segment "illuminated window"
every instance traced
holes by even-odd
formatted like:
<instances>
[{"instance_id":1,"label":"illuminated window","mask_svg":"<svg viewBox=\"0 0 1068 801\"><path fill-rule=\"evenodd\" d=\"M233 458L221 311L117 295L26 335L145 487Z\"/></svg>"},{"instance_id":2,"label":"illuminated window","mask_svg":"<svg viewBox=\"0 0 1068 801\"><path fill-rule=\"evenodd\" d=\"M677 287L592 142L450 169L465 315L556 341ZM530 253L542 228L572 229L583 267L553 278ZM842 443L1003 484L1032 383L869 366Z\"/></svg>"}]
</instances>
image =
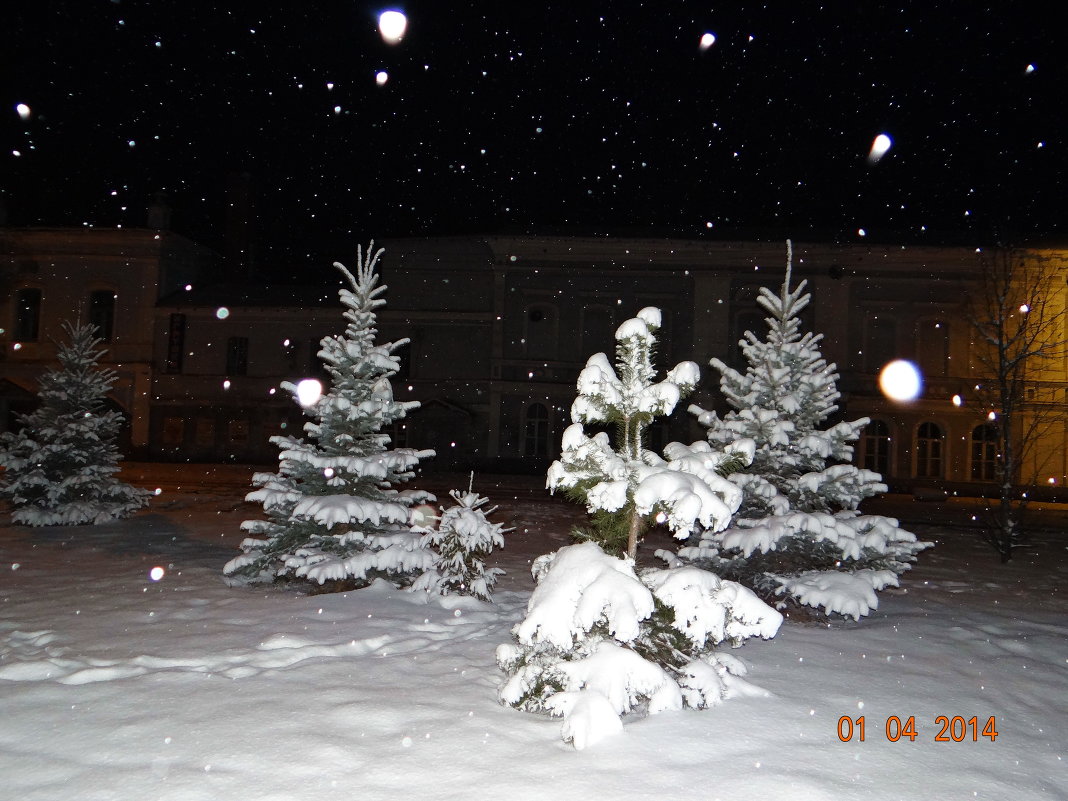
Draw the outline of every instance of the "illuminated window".
<instances>
[{"instance_id":1,"label":"illuminated window","mask_svg":"<svg viewBox=\"0 0 1068 801\"><path fill-rule=\"evenodd\" d=\"M996 479L997 469L998 437L998 429L995 425L987 423L976 426L971 433L971 479L981 481L992 481Z\"/></svg>"},{"instance_id":2,"label":"illuminated window","mask_svg":"<svg viewBox=\"0 0 1068 801\"><path fill-rule=\"evenodd\" d=\"M916 442L916 476L923 478L939 478L942 474L945 435L943 429L938 424L931 422L925 422L918 427Z\"/></svg>"}]
</instances>

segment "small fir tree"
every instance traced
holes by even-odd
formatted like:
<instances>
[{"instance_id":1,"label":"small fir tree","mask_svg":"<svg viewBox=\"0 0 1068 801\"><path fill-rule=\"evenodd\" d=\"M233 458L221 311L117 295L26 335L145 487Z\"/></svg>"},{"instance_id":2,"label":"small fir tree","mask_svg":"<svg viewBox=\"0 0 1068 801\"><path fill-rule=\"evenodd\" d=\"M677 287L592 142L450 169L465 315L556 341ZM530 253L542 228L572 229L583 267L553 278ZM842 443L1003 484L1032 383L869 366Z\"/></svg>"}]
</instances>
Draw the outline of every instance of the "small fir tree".
<instances>
[{"instance_id":1,"label":"small fir tree","mask_svg":"<svg viewBox=\"0 0 1068 801\"><path fill-rule=\"evenodd\" d=\"M718 473L746 465L752 455L748 442L719 451L704 442L688 446L670 443L662 458L643 447L643 432L656 416L669 414L698 381L698 367L683 361L657 383L651 360L661 313L650 306L617 329L617 368L601 352L592 356L578 378L578 395L572 407L573 424L564 432L561 458L550 467L547 484L551 490L563 489L587 505L594 521L583 542L536 559L532 572L537 583L524 620L512 630L516 641L498 647L498 665L510 675L499 693L500 701L521 709L564 717L562 736L580 750L619 730L625 713L711 706L732 695L760 692L744 681L745 664L715 646L753 636L772 637L782 616L742 586L692 566L635 571L637 539L653 521L665 524L682 539L698 525L713 529L727 525L741 498L741 490ZM605 431L587 437L582 424L608 424L616 430L614 444Z\"/></svg>"},{"instance_id":2,"label":"small fir tree","mask_svg":"<svg viewBox=\"0 0 1068 801\"><path fill-rule=\"evenodd\" d=\"M497 568L487 568L485 561L493 549L504 547L504 533L511 530L487 519L498 507L482 508L490 501L473 491L473 476L467 492L456 490L449 492L456 504L442 511L436 522L438 526L422 529L421 547L437 552L438 557L435 567L422 575L412 587L444 595L452 593L470 595L484 601L491 601L491 590L497 579L504 571Z\"/></svg>"},{"instance_id":3,"label":"small fir tree","mask_svg":"<svg viewBox=\"0 0 1068 801\"><path fill-rule=\"evenodd\" d=\"M857 513L861 500L887 490L877 473L846 463L853 455L852 445L869 419L841 422L824 429L819 426L837 410L836 365L826 363L819 350L821 334L801 333L800 312L810 303L805 281L791 289L792 249L789 241L786 276L778 295L763 287L758 302L768 313L768 333L763 340L748 330L740 344L749 366L743 374L714 357L710 363L721 373L721 389L732 409L722 418L695 405L689 408L708 429L707 438L714 446L749 438L755 445L751 467L729 477L744 488L744 499L731 529L705 532L699 545L680 550L679 556L751 586L765 599L786 595L786 600L858 618L877 607L876 591L897 583L897 576L909 568L917 552L929 546L888 518Z\"/></svg>"},{"instance_id":4,"label":"small fir tree","mask_svg":"<svg viewBox=\"0 0 1068 801\"><path fill-rule=\"evenodd\" d=\"M581 750L622 729L622 716L632 712L650 714L685 707L704 709L736 696L767 694L744 679L747 669L741 660L716 646L723 644L736 646L749 637L773 638L783 617L745 587L693 566L635 572L632 560L607 555L596 543L586 541L537 558L532 569L537 585L529 600L526 618L512 629L515 640L497 648L497 662L509 676L499 691L501 702L528 711L563 717L562 738Z\"/></svg>"},{"instance_id":5,"label":"small fir tree","mask_svg":"<svg viewBox=\"0 0 1068 801\"><path fill-rule=\"evenodd\" d=\"M396 489L412 478L420 460L434 455L433 450L389 449L390 437L382 430L420 405L394 400L390 380L399 367L395 352L409 340L376 345L376 311L384 302L375 267L382 250L373 251L373 241L365 253L358 251L359 265L355 276L339 263L334 264L350 287L339 290L347 325L343 335L323 337L318 355L330 377L330 387L322 397L306 406L305 439L277 435L270 440L280 448L278 472L254 474L253 483L259 487L247 495L245 500L262 503L267 519L247 520L241 527L252 535L241 543L242 552L224 567L226 575L251 581L303 580L335 589L363 586L375 578L389 576L405 581L433 566L434 554L423 548L410 523L412 505L434 499L429 493ZM282 386L296 395L296 387L286 382Z\"/></svg>"},{"instance_id":6,"label":"small fir tree","mask_svg":"<svg viewBox=\"0 0 1068 801\"><path fill-rule=\"evenodd\" d=\"M13 522L35 526L97 524L124 517L147 505L151 493L117 480L120 456L116 442L124 419L120 412L106 409L106 396L117 377L113 371L97 367L105 351L93 325L62 324L68 340L57 345L60 368L47 371L39 380L40 407L32 414L18 416L20 431L0 434L0 463L5 469L0 479L0 495L11 502Z\"/></svg>"},{"instance_id":7,"label":"small fir tree","mask_svg":"<svg viewBox=\"0 0 1068 801\"><path fill-rule=\"evenodd\" d=\"M578 394L571 411L573 423L563 433L561 457L550 466L546 482L550 491L562 490L586 506L593 518L591 528L576 534L599 544L612 553L622 553L634 560L640 535L654 521L666 524L678 538L687 538L697 525L712 531L727 525L741 498L740 490L717 473L727 464L740 466L745 458L734 452L714 453L709 449L698 458L684 446L665 450L667 461L644 447L644 432L656 417L671 414L680 399L692 391L700 376L697 364L685 360L671 369L664 380L654 382L656 371L652 363L656 332L662 323L659 309L648 306L618 328L615 370L604 353L593 354L578 377ZM603 431L588 437L582 424L607 425L614 429L614 441Z\"/></svg>"}]
</instances>

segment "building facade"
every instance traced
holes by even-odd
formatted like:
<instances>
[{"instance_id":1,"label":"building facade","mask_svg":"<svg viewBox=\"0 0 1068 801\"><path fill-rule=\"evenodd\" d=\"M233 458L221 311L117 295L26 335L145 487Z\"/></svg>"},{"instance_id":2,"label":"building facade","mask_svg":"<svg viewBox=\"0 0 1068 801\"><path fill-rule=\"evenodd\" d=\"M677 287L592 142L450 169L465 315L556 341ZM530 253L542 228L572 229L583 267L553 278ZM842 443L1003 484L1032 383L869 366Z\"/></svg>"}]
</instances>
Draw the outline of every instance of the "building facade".
<instances>
[{"instance_id":1,"label":"building facade","mask_svg":"<svg viewBox=\"0 0 1068 801\"><path fill-rule=\"evenodd\" d=\"M745 368L738 342L746 330L764 331L763 314L756 300L763 285L778 290L785 272L786 243L695 241L645 238L494 236L385 241L380 271L388 290L379 318L380 339L410 341L401 351L402 370L393 383L396 396L421 402L423 407L391 432L397 444L436 449L438 468L541 472L558 453L560 435L568 423L578 373L591 353L612 349L614 328L647 305L662 308L664 320L657 357L662 366L688 358L702 366L703 379L692 400L705 408L723 408L711 357ZM133 452L153 458L269 462L278 456L270 435L300 432L304 416L280 383L324 376L317 355L319 339L344 329L337 293L341 278L329 265L311 267L304 286L218 282L209 256L182 239L154 231L70 232L4 232L20 251L5 267L3 384L9 406L28 403L35 373L54 355L40 335L74 312L106 320L104 291L113 293L110 365L122 375L113 400L130 415ZM968 492L993 480L992 424L976 390L977 346L966 309L982 272L980 252L967 248L794 243L793 275L807 281L813 300L802 316L806 329L823 333L823 356L838 366L843 418L871 417L855 458L901 489L947 488ZM1068 470L1064 407L1068 370L1062 354L1039 378L1052 420L1034 464L1050 486L1060 487ZM910 403L890 402L878 388L878 372L891 359L908 359L918 366L925 382L921 396ZM693 417L681 411L651 430L652 447L703 436ZM1035 252L1068 275L1068 253ZM37 303L37 341L21 336L31 329Z\"/></svg>"}]
</instances>

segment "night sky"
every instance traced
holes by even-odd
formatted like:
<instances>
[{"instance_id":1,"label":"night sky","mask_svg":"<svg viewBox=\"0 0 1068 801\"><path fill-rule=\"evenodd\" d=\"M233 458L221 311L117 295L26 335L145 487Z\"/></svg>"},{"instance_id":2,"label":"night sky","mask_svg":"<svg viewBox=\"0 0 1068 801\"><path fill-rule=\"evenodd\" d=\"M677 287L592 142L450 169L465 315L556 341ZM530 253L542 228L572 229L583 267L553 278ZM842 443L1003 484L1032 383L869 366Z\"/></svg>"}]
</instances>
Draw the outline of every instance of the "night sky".
<instances>
[{"instance_id":1,"label":"night sky","mask_svg":"<svg viewBox=\"0 0 1068 801\"><path fill-rule=\"evenodd\" d=\"M142 226L150 198L163 191L173 209L173 229L224 251L228 186L245 172L255 205L258 261L266 265L338 258L368 238L475 233L549 233L812 238L896 242L1063 242L1066 232L1066 43L1037 3L924 2L906 3L509 2L410 2L392 6L359 2L239 3L79 0L17 4L4 13L0 180L10 225ZM378 31L378 14L389 7L405 11L409 29L400 44L388 45ZM894 143L879 161L868 160L872 142L882 132Z\"/></svg>"}]
</instances>

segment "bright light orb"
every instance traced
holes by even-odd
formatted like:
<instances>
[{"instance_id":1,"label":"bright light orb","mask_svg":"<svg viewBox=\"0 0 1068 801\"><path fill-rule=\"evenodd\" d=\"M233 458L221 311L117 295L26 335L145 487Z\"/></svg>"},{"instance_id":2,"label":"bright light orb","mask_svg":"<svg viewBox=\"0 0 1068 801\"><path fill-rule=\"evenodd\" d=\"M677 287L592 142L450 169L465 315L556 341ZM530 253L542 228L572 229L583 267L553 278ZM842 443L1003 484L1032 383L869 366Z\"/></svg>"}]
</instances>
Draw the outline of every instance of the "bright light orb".
<instances>
[{"instance_id":1,"label":"bright light orb","mask_svg":"<svg viewBox=\"0 0 1068 801\"><path fill-rule=\"evenodd\" d=\"M165 573L164 568L160 566L155 566L150 570L149 574L149 578L153 581L158 581L162 579Z\"/></svg>"},{"instance_id":2,"label":"bright light orb","mask_svg":"<svg viewBox=\"0 0 1068 801\"><path fill-rule=\"evenodd\" d=\"M715 43L716 39L715 35L710 32L705 32L700 39L699 46L702 51L708 50Z\"/></svg>"},{"instance_id":3,"label":"bright light orb","mask_svg":"<svg viewBox=\"0 0 1068 801\"><path fill-rule=\"evenodd\" d=\"M434 508L427 504L421 504L412 508L410 517L412 526L425 528L434 526L437 519Z\"/></svg>"},{"instance_id":4,"label":"bright light orb","mask_svg":"<svg viewBox=\"0 0 1068 801\"><path fill-rule=\"evenodd\" d=\"M389 44L397 44L403 39L407 26L407 19L405 14L396 10L388 10L381 13L379 17L379 31L384 41Z\"/></svg>"},{"instance_id":5,"label":"bright light orb","mask_svg":"<svg viewBox=\"0 0 1068 801\"><path fill-rule=\"evenodd\" d=\"M889 151L893 144L891 137L884 133L880 133L875 138L872 143L868 158L869 162L873 164L877 162Z\"/></svg>"},{"instance_id":6,"label":"bright light orb","mask_svg":"<svg viewBox=\"0 0 1068 801\"><path fill-rule=\"evenodd\" d=\"M960 407L963 405L963 401L962 397L958 394L954 394L952 397L952 404L956 407Z\"/></svg>"},{"instance_id":7,"label":"bright light orb","mask_svg":"<svg viewBox=\"0 0 1068 801\"><path fill-rule=\"evenodd\" d=\"M389 78L388 73L384 70L376 73L375 80L377 85L381 86L385 85Z\"/></svg>"},{"instance_id":8,"label":"bright light orb","mask_svg":"<svg viewBox=\"0 0 1068 801\"><path fill-rule=\"evenodd\" d=\"M303 379L297 384L296 391L297 399L301 406L308 407L315 405L321 398L323 389L322 384L318 379Z\"/></svg>"},{"instance_id":9,"label":"bright light orb","mask_svg":"<svg viewBox=\"0 0 1068 801\"><path fill-rule=\"evenodd\" d=\"M227 307L219 307L215 314L217 319L221 320L225 319L229 317L230 313Z\"/></svg>"},{"instance_id":10,"label":"bright light orb","mask_svg":"<svg viewBox=\"0 0 1068 801\"><path fill-rule=\"evenodd\" d=\"M882 370L879 377L879 386L884 395L893 401L906 402L914 400L919 396L922 389L922 380L919 370L910 361L898 359L890 362Z\"/></svg>"},{"instance_id":11,"label":"bright light orb","mask_svg":"<svg viewBox=\"0 0 1068 801\"><path fill-rule=\"evenodd\" d=\"M22 120L28 119L31 115L31 110L29 106L23 103L18 103L15 108L17 113Z\"/></svg>"}]
</instances>

